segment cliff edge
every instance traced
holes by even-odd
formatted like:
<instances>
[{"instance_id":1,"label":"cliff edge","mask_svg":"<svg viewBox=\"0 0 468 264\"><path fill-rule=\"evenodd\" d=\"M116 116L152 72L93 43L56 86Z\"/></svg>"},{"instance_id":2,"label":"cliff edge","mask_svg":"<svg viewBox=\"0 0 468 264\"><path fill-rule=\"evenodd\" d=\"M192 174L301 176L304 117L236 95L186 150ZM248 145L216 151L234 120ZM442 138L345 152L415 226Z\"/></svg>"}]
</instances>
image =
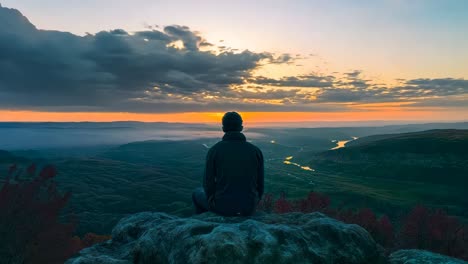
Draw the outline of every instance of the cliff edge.
<instances>
[{"instance_id":1,"label":"cliff edge","mask_svg":"<svg viewBox=\"0 0 468 264\"><path fill-rule=\"evenodd\" d=\"M238 217L227 218L209 213L186 218L181 218L158 212L143 212L123 218L115 227L112 232L112 239L104 243L82 250L79 255L67 261L66 264L90 264L171 263L175 264L182 263L303 263L381 263L386 262L379 247L365 229L357 225L347 224L318 213L303 214L299 213L291 213L279 215L273 214L259 214L248 218Z\"/></svg>"}]
</instances>

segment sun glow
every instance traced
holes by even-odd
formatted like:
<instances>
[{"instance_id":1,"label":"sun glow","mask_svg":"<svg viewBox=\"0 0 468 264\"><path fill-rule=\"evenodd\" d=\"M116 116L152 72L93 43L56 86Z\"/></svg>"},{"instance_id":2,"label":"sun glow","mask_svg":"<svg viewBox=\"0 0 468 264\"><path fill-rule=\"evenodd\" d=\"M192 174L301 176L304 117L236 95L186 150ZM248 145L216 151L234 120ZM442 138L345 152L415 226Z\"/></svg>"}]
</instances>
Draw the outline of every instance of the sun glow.
<instances>
[{"instance_id":1,"label":"sun glow","mask_svg":"<svg viewBox=\"0 0 468 264\"><path fill-rule=\"evenodd\" d=\"M396 108L392 107L388 110L374 111L359 110L346 112L240 112L243 117L245 123L252 126L258 123L294 122L353 121L386 120L411 121L412 120L426 121L442 120L451 121L468 120L468 114L455 110L436 110L432 109L426 110L422 109L406 110L402 108ZM116 112L50 112L28 111L20 111L0 110L0 122L82 122L89 121L100 122L123 121L160 122L204 123L219 123L225 112L195 112L173 113L138 113Z\"/></svg>"}]
</instances>

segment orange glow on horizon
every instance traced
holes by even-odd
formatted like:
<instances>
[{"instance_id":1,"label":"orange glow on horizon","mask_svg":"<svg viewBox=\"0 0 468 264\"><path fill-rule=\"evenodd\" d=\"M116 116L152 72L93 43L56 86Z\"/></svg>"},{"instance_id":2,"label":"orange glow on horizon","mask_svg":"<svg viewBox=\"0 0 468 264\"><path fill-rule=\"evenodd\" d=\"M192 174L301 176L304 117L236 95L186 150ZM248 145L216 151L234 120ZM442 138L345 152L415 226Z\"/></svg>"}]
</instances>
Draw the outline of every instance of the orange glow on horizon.
<instances>
[{"instance_id":1,"label":"orange glow on horizon","mask_svg":"<svg viewBox=\"0 0 468 264\"><path fill-rule=\"evenodd\" d=\"M396 121L432 121L436 120L459 121L468 119L468 113L452 110L454 111L406 110L391 108L380 111L327 112L240 112L246 123L302 122L351 121L371 121L375 120ZM28 111L16 111L0 110L0 122L99 122L126 121L157 122L201 123L219 123L224 113L218 112L198 112L176 113L155 113L95 112L50 112Z\"/></svg>"}]
</instances>

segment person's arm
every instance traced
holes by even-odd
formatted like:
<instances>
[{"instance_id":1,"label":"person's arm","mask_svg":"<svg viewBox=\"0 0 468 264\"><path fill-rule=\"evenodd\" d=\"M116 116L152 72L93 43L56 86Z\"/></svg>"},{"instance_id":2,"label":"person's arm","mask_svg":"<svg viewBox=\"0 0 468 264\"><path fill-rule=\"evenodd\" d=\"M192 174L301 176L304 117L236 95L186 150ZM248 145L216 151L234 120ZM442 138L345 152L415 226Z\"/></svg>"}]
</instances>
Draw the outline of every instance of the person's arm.
<instances>
[{"instance_id":1,"label":"person's arm","mask_svg":"<svg viewBox=\"0 0 468 264\"><path fill-rule=\"evenodd\" d=\"M214 196L215 192L215 188L216 180L215 182L216 171L215 166L214 151L212 147L208 152L206 158L205 170L204 172L203 185L206 196L210 201L213 196Z\"/></svg>"},{"instance_id":2,"label":"person's arm","mask_svg":"<svg viewBox=\"0 0 468 264\"><path fill-rule=\"evenodd\" d=\"M262 197L264 192L264 160L262 152L258 148L258 155L257 153L258 158L258 162L259 166L258 165L257 182L257 189L260 201Z\"/></svg>"}]
</instances>

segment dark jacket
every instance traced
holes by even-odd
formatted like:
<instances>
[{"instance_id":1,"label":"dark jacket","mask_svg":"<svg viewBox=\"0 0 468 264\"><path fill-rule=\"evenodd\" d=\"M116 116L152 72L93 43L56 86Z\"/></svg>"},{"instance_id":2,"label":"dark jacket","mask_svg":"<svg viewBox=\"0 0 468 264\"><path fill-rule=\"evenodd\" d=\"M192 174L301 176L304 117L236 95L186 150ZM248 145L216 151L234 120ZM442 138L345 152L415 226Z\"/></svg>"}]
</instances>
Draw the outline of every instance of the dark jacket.
<instances>
[{"instance_id":1,"label":"dark jacket","mask_svg":"<svg viewBox=\"0 0 468 264\"><path fill-rule=\"evenodd\" d=\"M221 141L216 144L209 150L206 160L205 174L203 184L205 192L207 196L210 209L218 214L230 216L235 215L250 215L254 212L258 202L262 197L264 190L264 164L263 155L259 148L246 141L244 134L239 132L227 132Z\"/></svg>"}]
</instances>

